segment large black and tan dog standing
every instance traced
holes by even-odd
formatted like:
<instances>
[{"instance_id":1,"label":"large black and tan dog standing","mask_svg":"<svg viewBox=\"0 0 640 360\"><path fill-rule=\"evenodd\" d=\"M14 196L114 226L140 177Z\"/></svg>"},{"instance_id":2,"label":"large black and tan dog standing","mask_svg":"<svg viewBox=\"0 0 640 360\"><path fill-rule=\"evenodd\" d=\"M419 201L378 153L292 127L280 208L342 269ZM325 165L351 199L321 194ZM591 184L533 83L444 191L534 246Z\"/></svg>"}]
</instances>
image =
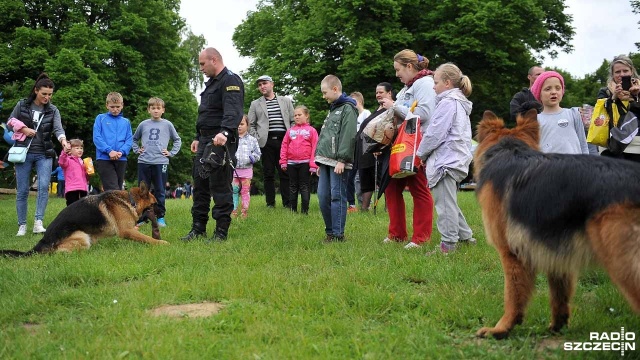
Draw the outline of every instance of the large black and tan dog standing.
<instances>
[{"instance_id":1,"label":"large black and tan dog standing","mask_svg":"<svg viewBox=\"0 0 640 360\"><path fill-rule=\"evenodd\" d=\"M33 255L39 253L64 252L88 248L102 237L114 236L151 244L168 244L166 241L155 239L138 231L136 227L137 221L151 210L156 201L143 181L140 186L132 188L128 191L109 191L93 196L88 196L63 209L54 220L50 223L44 236L31 250L24 252L12 250L0 250L0 255L17 257Z\"/></svg>"},{"instance_id":2,"label":"large black and tan dog standing","mask_svg":"<svg viewBox=\"0 0 640 360\"><path fill-rule=\"evenodd\" d=\"M504 273L504 314L495 327L483 327L476 334L481 337L492 335L496 338L504 338L514 326L522 322L526 308L535 287L536 272L546 272L550 291L551 313L550 331L558 331L567 324L570 314L569 304L574 292L579 271L592 262L602 266L637 314L640 309L640 165L628 161L590 155L546 154L539 152L539 129L535 109L518 118L516 128L506 129L503 121L487 110L477 129L478 146L474 159L477 197L481 207L486 237L499 253Z\"/></svg>"}]
</instances>

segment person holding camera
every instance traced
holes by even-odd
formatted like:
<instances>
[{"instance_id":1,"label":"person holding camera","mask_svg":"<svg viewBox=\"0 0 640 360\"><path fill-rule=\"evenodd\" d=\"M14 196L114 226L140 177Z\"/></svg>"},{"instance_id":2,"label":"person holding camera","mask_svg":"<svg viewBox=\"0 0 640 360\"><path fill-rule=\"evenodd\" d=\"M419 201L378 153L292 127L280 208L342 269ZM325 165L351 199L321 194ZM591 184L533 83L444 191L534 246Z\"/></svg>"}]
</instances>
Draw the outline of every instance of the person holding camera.
<instances>
[{"instance_id":1,"label":"person holding camera","mask_svg":"<svg viewBox=\"0 0 640 360\"><path fill-rule=\"evenodd\" d=\"M617 103L618 99L623 106L617 106L617 109L620 113L621 118L624 118L629 108L631 102L638 102L640 90L640 77L630 58L625 55L618 55L610 62L607 86L600 89L597 96L597 99L608 98ZM621 155L615 155L608 150L604 150L600 155L618 157L633 161L640 162L640 136L635 136Z\"/></svg>"}]
</instances>

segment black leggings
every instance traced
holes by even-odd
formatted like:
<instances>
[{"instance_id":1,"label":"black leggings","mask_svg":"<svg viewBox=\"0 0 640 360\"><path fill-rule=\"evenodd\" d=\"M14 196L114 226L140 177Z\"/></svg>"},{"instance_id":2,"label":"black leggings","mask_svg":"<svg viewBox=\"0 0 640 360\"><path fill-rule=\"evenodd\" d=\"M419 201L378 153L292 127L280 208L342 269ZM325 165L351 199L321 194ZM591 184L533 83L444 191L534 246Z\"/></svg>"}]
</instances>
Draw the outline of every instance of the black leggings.
<instances>
[{"instance_id":1,"label":"black leggings","mask_svg":"<svg viewBox=\"0 0 640 360\"><path fill-rule=\"evenodd\" d=\"M297 211L297 203L298 193L300 193L301 199L301 212L307 214L309 209L310 195L310 176L311 178L309 163L302 163L300 164L289 164L287 167L287 172L289 176L290 191L289 200L289 205L293 211Z\"/></svg>"},{"instance_id":2,"label":"black leggings","mask_svg":"<svg viewBox=\"0 0 640 360\"><path fill-rule=\"evenodd\" d=\"M87 196L87 191L76 190L74 191L70 191L65 194L66 204L68 206L82 198Z\"/></svg>"}]
</instances>

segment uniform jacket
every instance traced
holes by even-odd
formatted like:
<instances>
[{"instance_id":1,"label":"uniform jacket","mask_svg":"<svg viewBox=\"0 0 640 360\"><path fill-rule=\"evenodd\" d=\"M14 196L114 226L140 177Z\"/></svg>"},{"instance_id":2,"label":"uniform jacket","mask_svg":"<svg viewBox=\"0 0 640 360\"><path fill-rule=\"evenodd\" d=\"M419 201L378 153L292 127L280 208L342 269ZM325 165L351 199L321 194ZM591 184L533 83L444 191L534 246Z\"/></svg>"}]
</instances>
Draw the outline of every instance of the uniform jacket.
<instances>
[{"instance_id":1,"label":"uniform jacket","mask_svg":"<svg viewBox=\"0 0 640 360\"><path fill-rule=\"evenodd\" d=\"M457 87L443 92L436 96L436 107L428 124L427 129L418 148L417 154L422 160L426 160L426 173L429 187L433 188L444 175L450 175L458 182L464 179L467 175L472 158L471 145L472 131L469 116L472 109L472 104Z\"/></svg>"},{"instance_id":2,"label":"uniform jacket","mask_svg":"<svg viewBox=\"0 0 640 360\"><path fill-rule=\"evenodd\" d=\"M282 143L279 163L281 166L285 166L290 163L303 163L304 161L308 161L310 170L314 172L317 167L314 160L318 139L317 131L309 124L304 124L300 125L295 125L287 131Z\"/></svg>"},{"instance_id":3,"label":"uniform jacket","mask_svg":"<svg viewBox=\"0 0 640 360\"><path fill-rule=\"evenodd\" d=\"M209 79L205 84L205 88L200 95L201 101L198 110L198 118L196 124L196 132L203 130L208 131L221 131L225 130L232 134L237 138L237 129L244 113L243 109L244 97L244 85L240 77L225 67L218 75ZM193 138L198 140L198 134Z\"/></svg>"},{"instance_id":4,"label":"uniform jacket","mask_svg":"<svg viewBox=\"0 0 640 360\"><path fill-rule=\"evenodd\" d=\"M260 147L264 147L266 145L269 128L269 119L267 111L266 99L262 96L251 103L248 115L250 126L250 134L257 139ZM284 96L276 96L282 115L286 129L288 130L293 122L294 122L293 117L294 110L292 100Z\"/></svg>"},{"instance_id":5,"label":"uniform jacket","mask_svg":"<svg viewBox=\"0 0 640 360\"><path fill-rule=\"evenodd\" d=\"M331 110L325 119L320 133L315 155L315 162L318 163L335 167L339 161L344 163L346 169L351 169L355 150L356 121L358 116L358 112L355 106L355 100L343 94L338 100L331 104Z\"/></svg>"}]
</instances>

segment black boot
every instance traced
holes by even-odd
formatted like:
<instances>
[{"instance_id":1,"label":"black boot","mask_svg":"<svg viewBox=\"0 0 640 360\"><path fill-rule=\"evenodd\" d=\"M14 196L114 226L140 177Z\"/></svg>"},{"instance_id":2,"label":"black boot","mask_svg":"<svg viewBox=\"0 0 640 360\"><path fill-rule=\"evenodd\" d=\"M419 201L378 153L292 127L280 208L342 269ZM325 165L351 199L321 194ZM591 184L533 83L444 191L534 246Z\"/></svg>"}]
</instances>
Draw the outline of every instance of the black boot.
<instances>
[{"instance_id":1,"label":"black boot","mask_svg":"<svg viewBox=\"0 0 640 360\"><path fill-rule=\"evenodd\" d=\"M181 240L187 242L191 241L200 237L206 237L206 225L205 225L198 223L194 223L189 233L181 238Z\"/></svg>"},{"instance_id":2,"label":"black boot","mask_svg":"<svg viewBox=\"0 0 640 360\"><path fill-rule=\"evenodd\" d=\"M228 228L226 228L216 227L215 231L212 237L207 241L208 243L218 241L225 241L227 240Z\"/></svg>"}]
</instances>

